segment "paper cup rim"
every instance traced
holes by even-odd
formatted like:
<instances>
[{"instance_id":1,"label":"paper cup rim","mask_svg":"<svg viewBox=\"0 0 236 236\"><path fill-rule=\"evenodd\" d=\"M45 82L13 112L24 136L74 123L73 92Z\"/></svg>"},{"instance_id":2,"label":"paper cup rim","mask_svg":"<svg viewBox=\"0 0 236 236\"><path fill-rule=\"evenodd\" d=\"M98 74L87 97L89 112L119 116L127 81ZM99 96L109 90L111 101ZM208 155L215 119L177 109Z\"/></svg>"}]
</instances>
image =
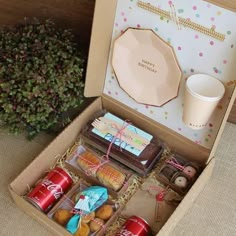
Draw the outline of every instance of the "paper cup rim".
<instances>
[{"instance_id":1,"label":"paper cup rim","mask_svg":"<svg viewBox=\"0 0 236 236\"><path fill-rule=\"evenodd\" d=\"M214 77L210 76L206 74L196 74L189 76L186 82L186 88L189 93L193 96L206 101L211 101L211 102L215 101L219 101L224 96L225 92L225 87L222 82ZM196 76L205 77L208 79L216 81L216 83L220 86L222 90L221 95L217 96L213 96L211 97L202 95L194 91L188 87L188 84L191 79L195 77L198 77Z\"/></svg>"}]
</instances>

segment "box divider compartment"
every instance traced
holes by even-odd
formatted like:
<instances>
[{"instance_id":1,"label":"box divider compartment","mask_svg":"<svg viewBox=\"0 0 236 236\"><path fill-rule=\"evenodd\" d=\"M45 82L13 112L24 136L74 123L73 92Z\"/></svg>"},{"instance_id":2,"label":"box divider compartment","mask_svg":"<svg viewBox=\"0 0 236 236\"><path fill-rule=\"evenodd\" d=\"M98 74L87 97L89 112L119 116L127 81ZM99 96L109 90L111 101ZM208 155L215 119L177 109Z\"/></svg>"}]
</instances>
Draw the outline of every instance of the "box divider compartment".
<instances>
[{"instance_id":1,"label":"box divider compartment","mask_svg":"<svg viewBox=\"0 0 236 236\"><path fill-rule=\"evenodd\" d=\"M162 236L171 235L172 232L176 226L193 204L195 200L203 189L210 178L212 174L214 167L215 163L215 159L212 159L208 165L206 167L202 173L198 178L192 187L173 213L168 220L161 229L158 234L158 235Z\"/></svg>"},{"instance_id":2,"label":"box divider compartment","mask_svg":"<svg viewBox=\"0 0 236 236\"><path fill-rule=\"evenodd\" d=\"M48 216L36 208L31 204L24 199L24 198L20 196L9 186L9 189L13 199L18 206L20 208L27 214L29 215L36 220L43 226L56 235L61 236L70 236L72 235L61 226L49 218L48 217Z\"/></svg>"},{"instance_id":3,"label":"box divider compartment","mask_svg":"<svg viewBox=\"0 0 236 236\"><path fill-rule=\"evenodd\" d=\"M79 135L80 131L93 115L102 109L108 109L114 112L119 112L119 114L123 114L139 125L145 122L148 130L152 130L154 134L158 134L161 132L167 143L172 141L176 134L171 132L167 129L165 130L156 123L148 119L146 120L144 116L141 116L137 113L128 109L124 106L115 101L103 97L97 99L78 117L32 162L11 184L9 187L11 193L18 206L31 215L39 221L45 223L48 229L55 233L55 229L57 230L58 226L54 227L55 222L51 225L51 220L45 218L46 216L36 208L32 206L22 198L22 195L26 194L27 190L27 184L33 185L38 179L42 175L42 171L48 170L47 169L56 162L54 157L58 154L63 154L63 152L75 142ZM166 229L166 225L171 225L173 228L186 212L189 208L194 200L203 188L210 176L214 163L214 158L207 166L196 182L182 201L173 214L169 219L161 232L165 232ZM188 153L192 148L199 156L198 145L193 146L187 145L184 138L180 136L174 144L179 147L179 152L183 154L186 148ZM207 152L202 152L204 155L203 162L206 162ZM194 161L194 156L190 155ZM67 233L62 235L68 235Z\"/></svg>"}]
</instances>

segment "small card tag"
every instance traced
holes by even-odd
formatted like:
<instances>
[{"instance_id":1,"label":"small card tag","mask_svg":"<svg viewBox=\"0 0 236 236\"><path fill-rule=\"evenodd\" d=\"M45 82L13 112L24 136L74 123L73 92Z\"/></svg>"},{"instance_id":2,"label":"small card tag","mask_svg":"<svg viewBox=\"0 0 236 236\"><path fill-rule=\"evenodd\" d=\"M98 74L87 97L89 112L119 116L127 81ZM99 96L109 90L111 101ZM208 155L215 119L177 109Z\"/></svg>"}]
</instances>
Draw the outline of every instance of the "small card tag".
<instances>
[{"instance_id":1,"label":"small card tag","mask_svg":"<svg viewBox=\"0 0 236 236\"><path fill-rule=\"evenodd\" d=\"M146 132L130 124L127 126L123 132L124 136L120 135L115 136L119 131L118 127L115 132L111 128L104 131L106 131L107 132L103 132L97 128L92 128L92 132L105 139L111 142L113 140L114 145L118 146L123 149L130 152L138 157L145 148L150 142L152 140L153 136ZM104 116L104 122L105 122L109 119L110 121L114 121L114 125L113 128L115 128L117 123L119 127L124 125L125 121L121 119L110 113L106 113ZM132 140L131 141L127 140L127 138L131 138ZM101 122L103 119L102 118L101 116Z\"/></svg>"},{"instance_id":2,"label":"small card tag","mask_svg":"<svg viewBox=\"0 0 236 236\"><path fill-rule=\"evenodd\" d=\"M87 212L90 212L89 202L89 198L90 197L86 196L81 195L80 198L76 204L74 208L80 210Z\"/></svg>"}]
</instances>

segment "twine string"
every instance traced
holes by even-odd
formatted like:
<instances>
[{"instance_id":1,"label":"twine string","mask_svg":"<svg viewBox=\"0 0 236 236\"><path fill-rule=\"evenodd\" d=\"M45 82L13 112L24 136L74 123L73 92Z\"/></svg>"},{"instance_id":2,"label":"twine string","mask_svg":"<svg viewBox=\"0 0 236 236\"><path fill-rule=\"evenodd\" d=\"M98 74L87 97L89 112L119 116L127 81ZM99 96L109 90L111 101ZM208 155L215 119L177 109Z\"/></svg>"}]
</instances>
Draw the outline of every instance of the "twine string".
<instances>
[{"instance_id":1,"label":"twine string","mask_svg":"<svg viewBox=\"0 0 236 236\"><path fill-rule=\"evenodd\" d=\"M88 160L84 157L81 155L77 155L78 158L80 158L88 164L89 166L88 170L84 171L87 176L90 176L94 174L98 171L98 169L102 168L104 164L106 164L110 162L109 155L110 157L111 149L112 147L117 138L122 139L123 134L124 136L124 131L130 124L130 122L128 121L124 121L124 123L120 129L116 124L114 124L114 128L117 130L117 134L113 136L113 137L108 147L106 154L102 156L103 161L98 164L94 164L92 161ZM110 171L106 170L104 174L108 174L116 183L120 184L120 182L116 176ZM122 184L125 186L127 184L126 181ZM105 168L101 170L104 171L105 169Z\"/></svg>"},{"instance_id":2,"label":"twine string","mask_svg":"<svg viewBox=\"0 0 236 236\"><path fill-rule=\"evenodd\" d=\"M172 159L166 160L166 164L167 163L182 171L186 168L180 164L175 157L170 158Z\"/></svg>"},{"instance_id":3,"label":"twine string","mask_svg":"<svg viewBox=\"0 0 236 236\"><path fill-rule=\"evenodd\" d=\"M79 221L79 225L78 229L81 225L82 217L84 217L89 214L84 213L84 211L76 209L76 208L69 206L67 207L70 209L68 209L70 212L71 213L74 215L80 215L81 217L81 219ZM93 221L97 223L97 224L101 226L101 227L104 232L106 228L105 224L103 224L95 219L91 219L91 221ZM67 204L71 204L70 203L74 205L74 201L72 201L72 199L65 195L65 201L63 202L66 202L66 200L70 202Z\"/></svg>"},{"instance_id":4,"label":"twine string","mask_svg":"<svg viewBox=\"0 0 236 236\"><path fill-rule=\"evenodd\" d=\"M168 187L162 189L158 194L157 192L156 199L155 215L155 218L156 222L160 222L162 219L160 212L161 210L161 204L164 200L165 202L165 197L166 195L169 191L169 186L166 186Z\"/></svg>"},{"instance_id":5,"label":"twine string","mask_svg":"<svg viewBox=\"0 0 236 236\"><path fill-rule=\"evenodd\" d=\"M170 18L177 26L178 30L181 30L181 26L179 21L179 17L177 15L175 7L173 3L170 3Z\"/></svg>"},{"instance_id":6,"label":"twine string","mask_svg":"<svg viewBox=\"0 0 236 236\"><path fill-rule=\"evenodd\" d=\"M111 150L112 147L117 138L120 138L118 139L122 140L122 136L124 135L124 131L130 124L130 122L126 120L125 120L121 128L120 128L115 124L113 124L114 128L117 130L117 134L113 136L112 141L110 143L106 153L104 156L105 158L109 160L109 157Z\"/></svg>"}]
</instances>

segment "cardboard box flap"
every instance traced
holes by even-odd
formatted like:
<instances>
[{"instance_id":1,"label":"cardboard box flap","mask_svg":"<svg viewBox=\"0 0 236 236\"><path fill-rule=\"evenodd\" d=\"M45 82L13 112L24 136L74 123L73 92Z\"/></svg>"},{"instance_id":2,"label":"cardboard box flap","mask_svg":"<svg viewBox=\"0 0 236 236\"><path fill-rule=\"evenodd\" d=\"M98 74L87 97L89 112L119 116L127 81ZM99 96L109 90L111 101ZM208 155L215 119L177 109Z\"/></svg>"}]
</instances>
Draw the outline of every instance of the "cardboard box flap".
<instances>
[{"instance_id":1,"label":"cardboard box flap","mask_svg":"<svg viewBox=\"0 0 236 236\"><path fill-rule=\"evenodd\" d=\"M106 76L107 60L109 53L111 41L111 37L113 29L114 17L115 17L114 13L117 5L117 1L111 1L101 0L96 2L94 13L94 19L92 29L90 44L88 66L87 64L86 81L84 95L87 97L101 96L104 86L104 81Z\"/></svg>"},{"instance_id":2,"label":"cardboard box flap","mask_svg":"<svg viewBox=\"0 0 236 236\"><path fill-rule=\"evenodd\" d=\"M219 0L204 0L211 3L217 5L226 9L228 9L232 11L236 12L236 2L231 0L223 0L225 1Z\"/></svg>"},{"instance_id":3,"label":"cardboard box flap","mask_svg":"<svg viewBox=\"0 0 236 236\"><path fill-rule=\"evenodd\" d=\"M216 24L217 31L225 35L225 40L222 42L193 30L184 28L178 31L174 22L167 22L160 20L159 16L139 8L136 1L132 1L118 0L114 1L106 0L97 0L95 9L89 56L86 79L85 96L107 96L119 103L123 104L145 116L183 136L198 145L208 149L211 154L208 161L213 157L220 135L227 118L231 105L229 99L235 91L234 74L234 65L236 62L234 42L236 37L236 30L234 30L232 19L236 21L236 14L232 12L201 0L191 2L184 0L176 2L175 7L177 9L184 8L184 12L176 10L177 15L186 18L189 16L193 17L194 21L203 25ZM182 79L178 97L161 107L149 106L137 103L120 87L113 70L111 63L113 43L126 29L131 27L142 28L146 29L151 28L155 33L173 46L184 75ZM225 96L222 100L206 128L199 130L194 130L186 126L182 120L184 85L185 78L194 73L202 73L209 74L221 80L225 85L227 91ZM231 3L219 4L219 1L209 1L232 10L236 9ZM169 7L167 1L160 1L162 8L168 11ZM156 6L154 0L145 1ZM192 56L193 49L197 48L194 54L195 60ZM205 14L204 10L208 9L210 14ZM213 12L215 16L209 17ZM110 9L107 13L104 9ZM202 17L196 17L199 13ZM217 11L222 13L216 15ZM220 59L217 55L222 55ZM184 40L188 40L187 44Z\"/></svg>"},{"instance_id":4,"label":"cardboard box flap","mask_svg":"<svg viewBox=\"0 0 236 236\"><path fill-rule=\"evenodd\" d=\"M233 93L229 104L223 120L221 124L221 126L216 137L213 147L212 147L210 155L207 161L208 164L212 159L213 158L217 148L219 142L223 132L225 125L227 121L233 105L236 98L236 88Z\"/></svg>"}]
</instances>

